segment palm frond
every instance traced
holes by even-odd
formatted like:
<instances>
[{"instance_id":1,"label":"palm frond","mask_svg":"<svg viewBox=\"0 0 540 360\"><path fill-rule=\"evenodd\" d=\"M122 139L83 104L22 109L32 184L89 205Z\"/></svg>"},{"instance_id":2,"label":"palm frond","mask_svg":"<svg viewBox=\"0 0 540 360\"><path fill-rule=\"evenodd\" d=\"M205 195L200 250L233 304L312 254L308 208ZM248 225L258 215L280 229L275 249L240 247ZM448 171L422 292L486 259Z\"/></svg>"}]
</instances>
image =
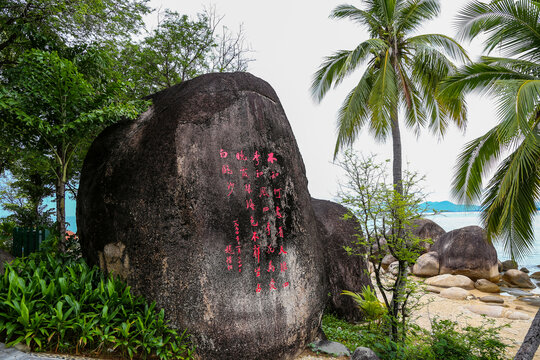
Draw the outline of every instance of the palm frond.
<instances>
[{"instance_id":1,"label":"palm frond","mask_svg":"<svg viewBox=\"0 0 540 360\"><path fill-rule=\"evenodd\" d=\"M489 65L499 67L503 67L510 70L514 71L524 76L535 78L540 78L540 63L519 59L507 58L484 56L480 57L480 62Z\"/></svg>"},{"instance_id":2,"label":"palm frond","mask_svg":"<svg viewBox=\"0 0 540 360\"><path fill-rule=\"evenodd\" d=\"M362 25L367 27L370 33L374 33L380 26L379 19L376 18L372 12L360 9L352 5L346 4L342 4L333 9L330 15L330 18L335 19L349 19Z\"/></svg>"},{"instance_id":3,"label":"palm frond","mask_svg":"<svg viewBox=\"0 0 540 360\"><path fill-rule=\"evenodd\" d=\"M407 43L413 46L417 46L434 48L456 60L465 63L471 63L470 59L467 54L466 50L456 41L450 37L440 34L421 34L407 39Z\"/></svg>"},{"instance_id":4,"label":"palm frond","mask_svg":"<svg viewBox=\"0 0 540 360\"><path fill-rule=\"evenodd\" d=\"M403 1L403 7L399 10L399 15L396 20L396 26L397 32L410 33L416 30L425 23L425 21L432 19L439 15L440 11L440 4L438 0L413 0L411 1Z\"/></svg>"},{"instance_id":5,"label":"palm frond","mask_svg":"<svg viewBox=\"0 0 540 360\"><path fill-rule=\"evenodd\" d=\"M337 52L331 56L327 57L323 62L313 78L311 86L311 92L313 97L316 101L320 102L330 88L339 85L343 79L363 63L371 56L373 52L378 53L386 51L387 46L380 39L368 39L360 44L353 50L344 50Z\"/></svg>"}]
</instances>

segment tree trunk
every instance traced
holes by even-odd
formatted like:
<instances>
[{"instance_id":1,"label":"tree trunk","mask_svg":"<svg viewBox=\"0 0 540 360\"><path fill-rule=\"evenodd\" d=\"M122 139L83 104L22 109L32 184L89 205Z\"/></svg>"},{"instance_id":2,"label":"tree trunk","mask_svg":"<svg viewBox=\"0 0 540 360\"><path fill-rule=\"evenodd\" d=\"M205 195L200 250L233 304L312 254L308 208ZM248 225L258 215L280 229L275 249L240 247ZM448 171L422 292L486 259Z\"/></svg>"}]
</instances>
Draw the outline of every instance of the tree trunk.
<instances>
[{"instance_id":1,"label":"tree trunk","mask_svg":"<svg viewBox=\"0 0 540 360\"><path fill-rule=\"evenodd\" d=\"M515 357L514 360L531 360L534 356L540 343L540 311L539 309L526 335L524 340Z\"/></svg>"},{"instance_id":2,"label":"tree trunk","mask_svg":"<svg viewBox=\"0 0 540 360\"><path fill-rule=\"evenodd\" d=\"M393 117L391 130L392 130L393 159L393 182L394 188L399 194L403 195L402 174L402 153L400 132L397 114Z\"/></svg>"},{"instance_id":3,"label":"tree trunk","mask_svg":"<svg viewBox=\"0 0 540 360\"><path fill-rule=\"evenodd\" d=\"M65 238L66 229L65 220L65 182L62 175L63 171L62 167L59 167L58 172L59 175L57 179L56 190L56 209L57 229L59 233L59 238L58 247L59 251L64 252Z\"/></svg>"}]
</instances>

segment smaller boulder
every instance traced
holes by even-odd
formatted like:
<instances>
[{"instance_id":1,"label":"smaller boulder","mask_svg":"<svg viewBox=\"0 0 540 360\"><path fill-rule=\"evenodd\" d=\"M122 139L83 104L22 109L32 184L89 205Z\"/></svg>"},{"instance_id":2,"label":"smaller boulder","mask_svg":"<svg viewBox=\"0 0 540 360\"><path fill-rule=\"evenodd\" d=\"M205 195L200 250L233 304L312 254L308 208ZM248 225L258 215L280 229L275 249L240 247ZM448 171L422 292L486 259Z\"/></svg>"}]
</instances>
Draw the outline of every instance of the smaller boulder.
<instances>
[{"instance_id":1,"label":"smaller boulder","mask_svg":"<svg viewBox=\"0 0 540 360\"><path fill-rule=\"evenodd\" d=\"M387 272L391 273L393 276L397 276L399 272L399 262L397 261L393 261L388 267Z\"/></svg>"},{"instance_id":2,"label":"smaller boulder","mask_svg":"<svg viewBox=\"0 0 540 360\"><path fill-rule=\"evenodd\" d=\"M441 289L433 286L426 286L424 290L428 292L430 292L438 294L441 292Z\"/></svg>"},{"instance_id":3,"label":"smaller boulder","mask_svg":"<svg viewBox=\"0 0 540 360\"><path fill-rule=\"evenodd\" d=\"M521 271L528 274L530 272L527 268L523 267L519 270Z\"/></svg>"},{"instance_id":4,"label":"smaller boulder","mask_svg":"<svg viewBox=\"0 0 540 360\"><path fill-rule=\"evenodd\" d=\"M466 276L460 275L443 274L426 279L425 284L435 286L446 288L454 287L458 287L469 290L474 289L474 282Z\"/></svg>"},{"instance_id":5,"label":"smaller boulder","mask_svg":"<svg viewBox=\"0 0 540 360\"><path fill-rule=\"evenodd\" d=\"M435 276L439 274L439 263L438 254L435 252L429 252L424 254L419 257L414 265L412 270L413 274L419 276L424 277L428 277Z\"/></svg>"},{"instance_id":6,"label":"smaller boulder","mask_svg":"<svg viewBox=\"0 0 540 360\"><path fill-rule=\"evenodd\" d=\"M532 306L539 307L540 307L540 299L539 297L529 296L523 296L525 297L520 297L518 300L526 303Z\"/></svg>"},{"instance_id":7,"label":"smaller boulder","mask_svg":"<svg viewBox=\"0 0 540 360\"><path fill-rule=\"evenodd\" d=\"M516 269L510 269L503 274L502 279L507 282L520 288L534 289L536 287L531 281L528 275L525 273Z\"/></svg>"},{"instance_id":8,"label":"smaller boulder","mask_svg":"<svg viewBox=\"0 0 540 360\"><path fill-rule=\"evenodd\" d=\"M511 260L505 260L507 261L502 262L502 270L505 271L513 269L518 269L518 265L515 261Z\"/></svg>"},{"instance_id":9,"label":"smaller boulder","mask_svg":"<svg viewBox=\"0 0 540 360\"><path fill-rule=\"evenodd\" d=\"M379 360L379 358L374 351L368 348L364 347L357 347L354 352L350 358L350 360Z\"/></svg>"},{"instance_id":10,"label":"smaller boulder","mask_svg":"<svg viewBox=\"0 0 540 360\"><path fill-rule=\"evenodd\" d=\"M6 263L10 263L13 259L14 261L15 257L11 255L11 254L0 249L0 276L4 274L4 264Z\"/></svg>"},{"instance_id":11,"label":"smaller boulder","mask_svg":"<svg viewBox=\"0 0 540 360\"><path fill-rule=\"evenodd\" d=\"M381 264L382 268L386 271L390 265L391 264L397 260L395 257L390 254L388 254L382 259Z\"/></svg>"},{"instance_id":12,"label":"smaller boulder","mask_svg":"<svg viewBox=\"0 0 540 360\"><path fill-rule=\"evenodd\" d=\"M536 272L535 272L530 275L530 278L537 280L540 280L540 271Z\"/></svg>"},{"instance_id":13,"label":"smaller boulder","mask_svg":"<svg viewBox=\"0 0 540 360\"><path fill-rule=\"evenodd\" d=\"M350 352L348 348L344 345L338 342L331 341L325 340L320 340L313 343L309 344L309 347L315 352L320 352L331 355L336 356L350 356Z\"/></svg>"},{"instance_id":14,"label":"smaller boulder","mask_svg":"<svg viewBox=\"0 0 540 360\"><path fill-rule=\"evenodd\" d=\"M486 279L478 279L475 283L474 285L477 290L488 293L499 293L500 291L500 287Z\"/></svg>"},{"instance_id":15,"label":"smaller boulder","mask_svg":"<svg viewBox=\"0 0 540 360\"><path fill-rule=\"evenodd\" d=\"M464 300L470 295L469 291L466 290L459 287L451 287L440 291L439 295L442 297L450 299L460 300Z\"/></svg>"},{"instance_id":16,"label":"smaller boulder","mask_svg":"<svg viewBox=\"0 0 540 360\"><path fill-rule=\"evenodd\" d=\"M482 296L484 297L480 297L479 300L486 303L493 303L502 304L504 303L504 299L500 298L502 297L494 296Z\"/></svg>"}]
</instances>

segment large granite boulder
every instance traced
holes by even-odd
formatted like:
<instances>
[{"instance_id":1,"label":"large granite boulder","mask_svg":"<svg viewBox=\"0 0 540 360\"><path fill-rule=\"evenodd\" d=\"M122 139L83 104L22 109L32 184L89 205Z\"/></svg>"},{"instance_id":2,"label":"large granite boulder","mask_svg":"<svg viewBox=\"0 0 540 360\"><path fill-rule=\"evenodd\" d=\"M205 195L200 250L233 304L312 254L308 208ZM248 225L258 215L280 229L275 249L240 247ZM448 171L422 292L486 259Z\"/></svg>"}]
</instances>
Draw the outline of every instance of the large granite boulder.
<instances>
[{"instance_id":1,"label":"large granite boulder","mask_svg":"<svg viewBox=\"0 0 540 360\"><path fill-rule=\"evenodd\" d=\"M351 297L341 295L342 290L347 290L360 293L363 286L372 286L370 280L367 259L363 256L348 255L344 248L347 246L355 248L353 242L357 241L355 236L358 232L354 218L346 220L342 217L347 213L347 209L341 205L330 201L311 199L316 218L319 222L319 232L323 240L326 254L326 265L329 287L328 291L330 298L327 306L328 310L349 321L359 321L363 319L361 312Z\"/></svg>"},{"instance_id":2,"label":"large granite boulder","mask_svg":"<svg viewBox=\"0 0 540 360\"><path fill-rule=\"evenodd\" d=\"M497 281L499 276L496 250L492 244L488 243L485 230L477 226L469 226L448 232L440 237L432 246L430 250L438 253L439 257L440 274L457 274L464 275L474 280L482 278L492 281Z\"/></svg>"},{"instance_id":3,"label":"large granite boulder","mask_svg":"<svg viewBox=\"0 0 540 360\"><path fill-rule=\"evenodd\" d=\"M438 254L435 252L429 252L420 256L416 261L413 267L412 273L417 276L428 277L435 276L439 274L439 263Z\"/></svg>"},{"instance_id":4,"label":"large granite boulder","mask_svg":"<svg viewBox=\"0 0 540 360\"><path fill-rule=\"evenodd\" d=\"M439 239L443 235L446 233L443 228L433 221L425 218L421 218L413 221L412 226L411 232L416 236L421 239L430 239L430 241L421 241L420 245L423 249L423 253L431 251L431 245Z\"/></svg>"},{"instance_id":5,"label":"large granite boulder","mask_svg":"<svg viewBox=\"0 0 540 360\"><path fill-rule=\"evenodd\" d=\"M9 263L16 258L9 253L0 249L0 276L4 274L4 269L5 271L4 265L5 263Z\"/></svg>"},{"instance_id":6,"label":"large granite boulder","mask_svg":"<svg viewBox=\"0 0 540 360\"><path fill-rule=\"evenodd\" d=\"M512 285L521 288L525 288L532 289L537 288L532 282L527 274L523 272L516 269L511 269L503 273L502 280L507 282Z\"/></svg>"},{"instance_id":7,"label":"large granite boulder","mask_svg":"<svg viewBox=\"0 0 540 360\"><path fill-rule=\"evenodd\" d=\"M291 359L316 337L327 297L324 264L325 253L320 239L308 189L304 165L290 126L276 93L267 83L247 73L205 75L182 83L151 96L153 105L135 121L118 123L106 129L93 143L83 165L77 203L77 219L83 254L90 264L96 264L106 271L113 268L124 277L137 293L157 302L173 325L192 334L200 359Z\"/></svg>"}]
</instances>

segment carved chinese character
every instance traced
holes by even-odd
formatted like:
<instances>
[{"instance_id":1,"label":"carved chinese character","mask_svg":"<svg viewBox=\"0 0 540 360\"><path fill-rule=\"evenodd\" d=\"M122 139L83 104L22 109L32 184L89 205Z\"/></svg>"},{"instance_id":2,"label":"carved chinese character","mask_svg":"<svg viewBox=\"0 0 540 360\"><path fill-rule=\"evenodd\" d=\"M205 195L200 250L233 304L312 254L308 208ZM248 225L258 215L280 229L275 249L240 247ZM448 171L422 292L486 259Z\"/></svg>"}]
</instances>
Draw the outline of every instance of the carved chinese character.
<instances>
[{"instance_id":1,"label":"carved chinese character","mask_svg":"<svg viewBox=\"0 0 540 360\"><path fill-rule=\"evenodd\" d=\"M256 277L260 277L260 267L261 266L257 267L254 271L256 275Z\"/></svg>"},{"instance_id":2,"label":"carved chinese character","mask_svg":"<svg viewBox=\"0 0 540 360\"><path fill-rule=\"evenodd\" d=\"M244 168L240 169L243 178L247 178L249 177L247 172L248 170L247 168Z\"/></svg>"},{"instance_id":3,"label":"carved chinese character","mask_svg":"<svg viewBox=\"0 0 540 360\"><path fill-rule=\"evenodd\" d=\"M253 258L254 256L257 260L257 263L260 263L260 246L258 245L254 245L253 250Z\"/></svg>"},{"instance_id":4,"label":"carved chinese character","mask_svg":"<svg viewBox=\"0 0 540 360\"><path fill-rule=\"evenodd\" d=\"M255 210L255 206L252 200L253 199L250 199L246 200L246 209L252 208L250 209Z\"/></svg>"},{"instance_id":5,"label":"carved chinese character","mask_svg":"<svg viewBox=\"0 0 540 360\"><path fill-rule=\"evenodd\" d=\"M268 162L273 164L276 160L277 162L277 158L274 157L274 153L269 153L268 156Z\"/></svg>"},{"instance_id":6,"label":"carved chinese character","mask_svg":"<svg viewBox=\"0 0 540 360\"><path fill-rule=\"evenodd\" d=\"M282 238L284 237L284 234L283 229L284 228L280 227L278 229L278 236Z\"/></svg>"},{"instance_id":7,"label":"carved chinese character","mask_svg":"<svg viewBox=\"0 0 540 360\"><path fill-rule=\"evenodd\" d=\"M289 282L285 282L283 285L283 288L285 288L289 286Z\"/></svg>"},{"instance_id":8,"label":"carved chinese character","mask_svg":"<svg viewBox=\"0 0 540 360\"><path fill-rule=\"evenodd\" d=\"M275 249L272 245L268 245L267 248L266 252L269 254L274 252L275 250Z\"/></svg>"},{"instance_id":9,"label":"carved chinese character","mask_svg":"<svg viewBox=\"0 0 540 360\"><path fill-rule=\"evenodd\" d=\"M287 264L286 262L282 262L281 264L280 262L280 272L285 272L287 269Z\"/></svg>"},{"instance_id":10,"label":"carved chinese character","mask_svg":"<svg viewBox=\"0 0 540 360\"><path fill-rule=\"evenodd\" d=\"M275 267L272 265L272 261L270 259L269 264L267 271L268 272L273 272L275 271Z\"/></svg>"},{"instance_id":11,"label":"carved chinese character","mask_svg":"<svg viewBox=\"0 0 540 360\"><path fill-rule=\"evenodd\" d=\"M241 273L242 271L242 263L240 258L238 258L238 272Z\"/></svg>"},{"instance_id":12,"label":"carved chinese character","mask_svg":"<svg viewBox=\"0 0 540 360\"><path fill-rule=\"evenodd\" d=\"M251 184L245 184L244 187L245 187L245 191L249 194L251 194L252 190L251 188Z\"/></svg>"},{"instance_id":13,"label":"carved chinese character","mask_svg":"<svg viewBox=\"0 0 540 360\"><path fill-rule=\"evenodd\" d=\"M234 254L234 252L232 248L232 245L228 245L225 250L225 253L230 254Z\"/></svg>"},{"instance_id":14,"label":"carved chinese character","mask_svg":"<svg viewBox=\"0 0 540 360\"><path fill-rule=\"evenodd\" d=\"M229 271L233 269L232 262L232 256L228 256L226 259L227 266L227 270L229 270Z\"/></svg>"},{"instance_id":15,"label":"carved chinese character","mask_svg":"<svg viewBox=\"0 0 540 360\"><path fill-rule=\"evenodd\" d=\"M276 172L272 171L271 178L273 179L277 178L280 174Z\"/></svg>"},{"instance_id":16,"label":"carved chinese character","mask_svg":"<svg viewBox=\"0 0 540 360\"><path fill-rule=\"evenodd\" d=\"M258 232L253 232L252 239L255 243L259 238L258 234L256 233Z\"/></svg>"},{"instance_id":17,"label":"carved chinese character","mask_svg":"<svg viewBox=\"0 0 540 360\"><path fill-rule=\"evenodd\" d=\"M256 177L258 178L264 174L264 173L258 170L256 170Z\"/></svg>"},{"instance_id":18,"label":"carved chinese character","mask_svg":"<svg viewBox=\"0 0 540 360\"><path fill-rule=\"evenodd\" d=\"M231 170L227 164L226 164L222 166L222 174L229 174L229 175L233 174L232 170Z\"/></svg>"},{"instance_id":19,"label":"carved chinese character","mask_svg":"<svg viewBox=\"0 0 540 360\"><path fill-rule=\"evenodd\" d=\"M280 246L280 250L279 254L286 254L288 253L284 250L282 245Z\"/></svg>"},{"instance_id":20,"label":"carved chinese character","mask_svg":"<svg viewBox=\"0 0 540 360\"><path fill-rule=\"evenodd\" d=\"M271 233L271 229L270 222L267 222L266 231L267 229L267 235L269 235L270 237Z\"/></svg>"},{"instance_id":21,"label":"carved chinese character","mask_svg":"<svg viewBox=\"0 0 540 360\"><path fill-rule=\"evenodd\" d=\"M260 293L261 291L261 287L260 282L258 285L257 283L256 293Z\"/></svg>"},{"instance_id":22,"label":"carved chinese character","mask_svg":"<svg viewBox=\"0 0 540 360\"><path fill-rule=\"evenodd\" d=\"M241 152L236 154L236 156L237 160L241 160L246 161L247 159L247 158L244 154L242 149Z\"/></svg>"},{"instance_id":23,"label":"carved chinese character","mask_svg":"<svg viewBox=\"0 0 540 360\"><path fill-rule=\"evenodd\" d=\"M272 278L270 282L270 290L277 290L277 288L275 286L276 284L273 278Z\"/></svg>"},{"instance_id":24,"label":"carved chinese character","mask_svg":"<svg viewBox=\"0 0 540 360\"><path fill-rule=\"evenodd\" d=\"M269 207L263 207L263 213L269 211L270 210Z\"/></svg>"},{"instance_id":25,"label":"carved chinese character","mask_svg":"<svg viewBox=\"0 0 540 360\"><path fill-rule=\"evenodd\" d=\"M259 165L260 153L259 155L258 151L255 151L255 153L252 160L255 161L256 161L256 165Z\"/></svg>"},{"instance_id":26,"label":"carved chinese character","mask_svg":"<svg viewBox=\"0 0 540 360\"><path fill-rule=\"evenodd\" d=\"M267 191L266 187L262 187L261 186L260 191L259 197L264 197L262 196L269 197L269 195Z\"/></svg>"},{"instance_id":27,"label":"carved chinese character","mask_svg":"<svg viewBox=\"0 0 540 360\"><path fill-rule=\"evenodd\" d=\"M252 217L251 215L250 220L251 226L257 227L258 226L258 222L255 222L253 215Z\"/></svg>"},{"instance_id":28,"label":"carved chinese character","mask_svg":"<svg viewBox=\"0 0 540 360\"><path fill-rule=\"evenodd\" d=\"M280 207L276 206L276 214L277 218L282 218L282 216L280 212L281 208L280 210Z\"/></svg>"},{"instance_id":29,"label":"carved chinese character","mask_svg":"<svg viewBox=\"0 0 540 360\"><path fill-rule=\"evenodd\" d=\"M226 195L229 196L233 193L234 187L235 184L232 182L228 182L227 188L229 191L230 192Z\"/></svg>"},{"instance_id":30,"label":"carved chinese character","mask_svg":"<svg viewBox=\"0 0 540 360\"><path fill-rule=\"evenodd\" d=\"M236 247L238 255L239 254L241 254L241 246L239 245L237 246Z\"/></svg>"},{"instance_id":31,"label":"carved chinese character","mask_svg":"<svg viewBox=\"0 0 540 360\"><path fill-rule=\"evenodd\" d=\"M221 149L220 152L220 156L221 158L225 158L229 155L228 154L225 150Z\"/></svg>"},{"instance_id":32,"label":"carved chinese character","mask_svg":"<svg viewBox=\"0 0 540 360\"><path fill-rule=\"evenodd\" d=\"M274 189L273 192L274 192L274 196L277 198L281 198L281 189ZM277 197L276 195L277 193Z\"/></svg>"}]
</instances>

